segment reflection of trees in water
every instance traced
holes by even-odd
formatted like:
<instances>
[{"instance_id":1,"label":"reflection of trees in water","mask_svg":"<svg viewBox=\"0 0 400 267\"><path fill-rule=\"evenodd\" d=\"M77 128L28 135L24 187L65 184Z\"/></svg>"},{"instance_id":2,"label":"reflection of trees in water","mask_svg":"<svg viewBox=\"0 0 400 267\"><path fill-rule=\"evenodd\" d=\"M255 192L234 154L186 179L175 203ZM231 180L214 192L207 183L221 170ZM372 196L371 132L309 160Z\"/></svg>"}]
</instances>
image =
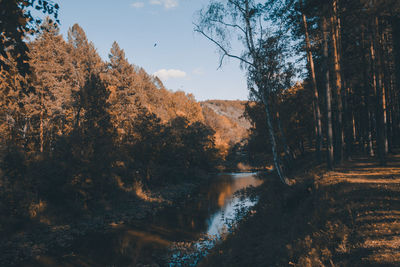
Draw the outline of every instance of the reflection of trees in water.
<instances>
[{"instance_id":1,"label":"reflection of trees in water","mask_svg":"<svg viewBox=\"0 0 400 267\"><path fill-rule=\"evenodd\" d=\"M176 229L177 233L181 233L176 236L197 236L207 231L209 226L211 217L226 206L232 198L235 192L249 186L256 186L261 185L262 181L249 174L248 176L239 177L235 177L231 175L219 175L209 184L200 190L200 197L195 199L195 201L188 203L182 207L175 207L164 210L154 218L154 223L158 224L171 229Z\"/></svg>"},{"instance_id":2,"label":"reflection of trees in water","mask_svg":"<svg viewBox=\"0 0 400 267\"><path fill-rule=\"evenodd\" d=\"M154 224L162 225L167 228L174 229L176 230L178 236L191 236L191 238L207 230L209 216L221 208L218 203L221 193L229 191L228 188L231 188L232 181L232 177L226 176L227 177L218 176L209 184L200 189L199 192L200 197L196 198L194 201L187 203L181 207L173 207L165 209L155 216L153 220Z\"/></svg>"},{"instance_id":3,"label":"reflection of trees in water","mask_svg":"<svg viewBox=\"0 0 400 267\"><path fill-rule=\"evenodd\" d=\"M77 255L69 259L64 259L68 262L75 263L77 259L80 263L87 263L88 265L105 264L115 264L119 266L134 265L144 263L148 260L162 264L165 259L160 258L156 260L155 255L163 255L170 248L172 244L191 244L193 251L195 251L197 243L212 245L214 241L205 235L209 229L210 218L212 218L228 205L236 190L252 185L256 186L260 184L261 180L256 179L252 175L241 177L235 177L231 175L219 175L209 184L200 189L199 197L196 200L181 207L176 207L165 209L158 214L150 221L130 226L123 226L116 228L111 233L103 234L90 234L75 242L73 246ZM226 223L222 219L220 223ZM242 198L239 202L243 202Z\"/></svg>"},{"instance_id":4,"label":"reflection of trees in water","mask_svg":"<svg viewBox=\"0 0 400 267\"><path fill-rule=\"evenodd\" d=\"M235 226L247 213L250 207L257 203L257 198L253 199L248 194L248 190L240 190L252 186L257 186L261 184L262 180L256 179L255 175L252 174L222 175L217 183L210 185L207 193L208 207L208 211L214 210L208 213L207 220L207 230L200 231L197 239L184 242L174 242L170 250L169 264L181 266L196 266L197 262L212 249L220 238L230 233Z\"/></svg>"}]
</instances>

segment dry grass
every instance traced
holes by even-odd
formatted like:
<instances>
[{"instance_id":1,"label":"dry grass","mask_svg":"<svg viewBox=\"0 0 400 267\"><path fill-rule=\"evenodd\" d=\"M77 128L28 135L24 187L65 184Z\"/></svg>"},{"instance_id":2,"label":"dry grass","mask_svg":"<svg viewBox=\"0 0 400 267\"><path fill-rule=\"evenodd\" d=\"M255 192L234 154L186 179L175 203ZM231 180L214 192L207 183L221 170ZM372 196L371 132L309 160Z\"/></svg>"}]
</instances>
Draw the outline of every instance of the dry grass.
<instances>
[{"instance_id":1,"label":"dry grass","mask_svg":"<svg viewBox=\"0 0 400 267\"><path fill-rule=\"evenodd\" d=\"M150 192L143 189L143 185L141 183L137 182L134 186L133 189L137 196L141 199L147 202L152 202L161 203L166 202L163 198L159 197L154 197Z\"/></svg>"},{"instance_id":2,"label":"dry grass","mask_svg":"<svg viewBox=\"0 0 400 267\"><path fill-rule=\"evenodd\" d=\"M218 252L214 253L203 262L201 266L344 266L400 266L400 156L391 156L386 167L379 166L374 160L364 157L357 157L329 172L324 171L321 166L310 171L299 170L293 177L297 182L289 189L277 187L265 188L266 192L261 198L255 214L241 225L238 231L218 247Z\"/></svg>"},{"instance_id":3,"label":"dry grass","mask_svg":"<svg viewBox=\"0 0 400 267\"><path fill-rule=\"evenodd\" d=\"M161 197L159 196L155 196L149 191L143 189L143 184L140 182L136 182L131 186L126 186L119 177L115 177L116 182L119 188L126 192L132 192L140 199L147 202L164 203L171 204L170 202L165 200Z\"/></svg>"}]
</instances>

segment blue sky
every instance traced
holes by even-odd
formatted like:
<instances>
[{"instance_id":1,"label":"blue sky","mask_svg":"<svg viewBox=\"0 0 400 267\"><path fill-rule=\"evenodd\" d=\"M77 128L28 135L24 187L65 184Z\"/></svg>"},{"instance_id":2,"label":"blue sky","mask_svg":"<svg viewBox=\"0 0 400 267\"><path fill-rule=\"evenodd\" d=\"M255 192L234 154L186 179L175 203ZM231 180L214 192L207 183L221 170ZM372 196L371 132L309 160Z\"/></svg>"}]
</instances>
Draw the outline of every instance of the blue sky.
<instances>
[{"instance_id":1,"label":"blue sky","mask_svg":"<svg viewBox=\"0 0 400 267\"><path fill-rule=\"evenodd\" d=\"M215 46L207 40L193 31L194 13L208 4L209 0L121 0L115 1L97 0L68 0L60 3L59 15L61 32L65 37L69 27L77 22L85 31L89 40L93 42L101 56L106 59L113 41L117 41L121 48L123 48L130 63L143 67L150 74L156 73L162 80L167 88L173 90L181 90L193 94L197 100L216 99L247 99L248 94L246 83L245 73L239 68L239 62L232 59L226 59L221 69L217 70L219 63L219 55Z\"/></svg>"}]
</instances>

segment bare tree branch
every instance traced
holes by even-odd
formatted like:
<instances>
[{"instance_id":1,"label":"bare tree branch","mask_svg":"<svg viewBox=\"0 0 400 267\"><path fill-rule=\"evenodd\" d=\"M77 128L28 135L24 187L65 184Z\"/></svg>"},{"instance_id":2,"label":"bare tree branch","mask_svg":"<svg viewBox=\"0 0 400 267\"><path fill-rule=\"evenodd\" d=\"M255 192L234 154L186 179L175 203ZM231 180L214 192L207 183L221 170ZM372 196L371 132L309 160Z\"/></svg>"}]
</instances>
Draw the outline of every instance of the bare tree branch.
<instances>
[{"instance_id":1,"label":"bare tree branch","mask_svg":"<svg viewBox=\"0 0 400 267\"><path fill-rule=\"evenodd\" d=\"M241 5L237 3L237 1L228 0L228 3L231 3L233 5L243 13L245 10L240 6Z\"/></svg>"},{"instance_id":2,"label":"bare tree branch","mask_svg":"<svg viewBox=\"0 0 400 267\"><path fill-rule=\"evenodd\" d=\"M250 53L252 53L254 58L257 58L257 56L255 53L255 48L253 38L253 32L251 26L250 17L250 13L248 3L248 1L245 1L245 5L246 7L243 14L245 21L246 25L246 29L248 41L249 49L250 49Z\"/></svg>"},{"instance_id":3,"label":"bare tree branch","mask_svg":"<svg viewBox=\"0 0 400 267\"><path fill-rule=\"evenodd\" d=\"M230 27L237 28L243 32L244 34L245 32L245 30L243 28L236 24L232 24L228 23L218 20L210 19L211 22L214 22L219 23L225 26Z\"/></svg>"},{"instance_id":4,"label":"bare tree branch","mask_svg":"<svg viewBox=\"0 0 400 267\"><path fill-rule=\"evenodd\" d=\"M260 31L259 44L259 49L263 48L262 47L263 33L263 29L262 25L261 16L259 18Z\"/></svg>"},{"instance_id":5,"label":"bare tree branch","mask_svg":"<svg viewBox=\"0 0 400 267\"><path fill-rule=\"evenodd\" d=\"M231 54L219 43L200 29L198 25L194 24L197 27L193 30L201 34L209 40L219 47L219 49L223 52L223 56L221 59L220 64L218 68L220 68L222 65L222 60L224 56L226 56L237 59L251 66L254 66L254 64L247 60L242 57L235 55Z\"/></svg>"}]
</instances>

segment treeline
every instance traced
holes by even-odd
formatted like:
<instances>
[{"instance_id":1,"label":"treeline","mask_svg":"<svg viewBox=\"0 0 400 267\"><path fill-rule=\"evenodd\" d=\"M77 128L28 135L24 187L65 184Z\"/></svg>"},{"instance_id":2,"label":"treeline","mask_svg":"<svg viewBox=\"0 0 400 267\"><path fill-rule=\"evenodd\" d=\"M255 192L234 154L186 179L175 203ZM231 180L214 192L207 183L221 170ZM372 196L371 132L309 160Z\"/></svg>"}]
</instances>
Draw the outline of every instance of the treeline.
<instances>
[{"instance_id":1,"label":"treeline","mask_svg":"<svg viewBox=\"0 0 400 267\"><path fill-rule=\"evenodd\" d=\"M77 24L70 28L67 41L60 35L56 24L47 18L32 40L26 43L27 48L24 52L29 60L25 62L29 67L27 71L22 71L17 59L6 49L1 57L2 63L0 71L0 103L1 173L0 210L3 217L32 217L36 208L44 203L56 210L62 208L67 213L71 211L86 213L94 209L106 207L122 193L134 191L134 187L139 185L151 189L185 181L191 181L214 169L218 156L214 141L214 130L205 124L200 104L193 97L182 92L169 92L159 79L146 73L143 69L129 63L125 57L123 50L114 41L107 62L101 59L92 43L88 41L83 29Z\"/></svg>"},{"instance_id":2,"label":"treeline","mask_svg":"<svg viewBox=\"0 0 400 267\"><path fill-rule=\"evenodd\" d=\"M277 1L228 0L220 2L211 0L209 6L201 10L194 30L216 45L221 53L221 65L224 58L229 57L239 60L243 69L247 71L250 98L256 103L247 105L246 115L252 122L253 126L250 133L249 148L254 160L260 162L259 156L269 151L279 176L284 183L288 183L285 170L291 167L293 158L304 152L304 146L315 148L318 162L325 157L321 154L326 151L328 167L331 168L361 151L371 156L377 155L381 164L385 164L387 153L397 147L400 127L399 121L400 51L400 1L340 0L281 0ZM243 48L240 55L231 51L231 38L236 38L242 41ZM294 85L294 78L300 74L304 80L301 84ZM307 62L307 68L301 68L302 62Z\"/></svg>"},{"instance_id":3,"label":"treeline","mask_svg":"<svg viewBox=\"0 0 400 267\"><path fill-rule=\"evenodd\" d=\"M320 158L324 139L327 152L327 161L329 168L352 156L355 152L362 151L371 156L377 155L381 163L385 165L387 153L398 145L400 111L399 107L400 65L399 61L400 49L399 13L400 5L399 1L343 1L339 0L321 1L283 1L283 6L276 5L273 14L276 20L285 22L295 40L299 42L298 49L306 55L308 66L307 78L304 85L312 94L312 99L315 145L318 160Z\"/></svg>"}]
</instances>

